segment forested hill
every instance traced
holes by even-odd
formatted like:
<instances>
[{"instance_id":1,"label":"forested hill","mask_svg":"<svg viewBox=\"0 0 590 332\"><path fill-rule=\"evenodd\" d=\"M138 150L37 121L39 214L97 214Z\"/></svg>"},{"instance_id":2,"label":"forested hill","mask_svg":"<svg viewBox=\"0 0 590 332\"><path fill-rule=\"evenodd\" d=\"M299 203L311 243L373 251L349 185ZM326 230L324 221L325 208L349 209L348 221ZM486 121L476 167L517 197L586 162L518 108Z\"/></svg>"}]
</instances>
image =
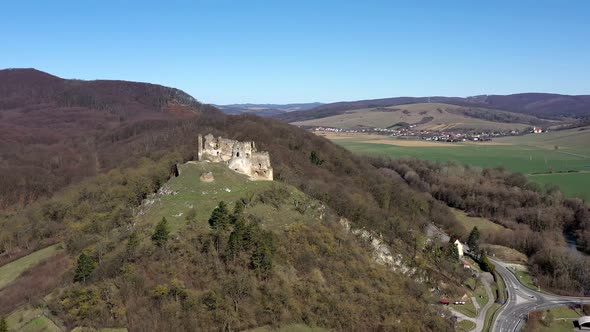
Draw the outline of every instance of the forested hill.
<instances>
[{"instance_id":1,"label":"forested hill","mask_svg":"<svg viewBox=\"0 0 590 332\"><path fill-rule=\"evenodd\" d=\"M0 110L5 110L36 105L43 105L57 107L83 107L98 110L104 110L124 116L135 116L144 115L148 112L159 112L170 110L170 106L186 106L195 108L200 105L196 99L180 90L153 84L123 81L105 80L84 81L63 79L35 69L6 69L0 71Z\"/></svg>"},{"instance_id":2,"label":"forested hill","mask_svg":"<svg viewBox=\"0 0 590 332\"><path fill-rule=\"evenodd\" d=\"M530 115L548 119L559 119L565 117L584 117L590 115L590 95L566 95L543 93L523 93L508 95L485 95L462 98L463 97L446 97L442 96L422 97L401 97L341 102L325 104L311 110L286 113L275 116L276 118L289 123L321 118L341 114L347 111L361 109L419 103L442 103L466 107L480 107Z\"/></svg>"},{"instance_id":3,"label":"forested hill","mask_svg":"<svg viewBox=\"0 0 590 332\"><path fill-rule=\"evenodd\" d=\"M437 250L416 246L426 225L433 219L450 226L458 224L449 210L435 200L413 191L394 171L377 169L367 161L323 138L279 121L250 115L228 116L211 107L195 104L192 115L179 117L154 104L139 110L152 118L120 119L108 109L83 106L43 106L47 87L61 80L47 75L35 76L40 80L22 86L31 96L42 95L31 105L2 110L2 125L12 125L14 132L2 131L2 196L11 209L0 215L0 266L55 242L65 245L66 252L55 257L62 263L52 261L27 272L0 291L0 315L8 314L24 303L37 303L57 287L48 305L70 329L76 326L115 327L126 326L131 330L240 330L262 326L278 327L290 323L302 323L338 330L388 330L451 331L452 325L432 303L435 296L457 296L467 276L452 254L443 254L438 246L456 252L451 244L430 242ZM211 201L193 206L197 214L207 216L189 224L183 215L184 228L171 236L163 249L152 243L153 224L141 222L141 207L171 179L175 165L196 159L196 135L208 133L242 141L254 141L260 150L269 151L277 185L255 197L243 194L247 209L258 209L262 220L248 220L248 248L233 247L243 253L230 255L229 232L215 233L206 221L214 212L205 208L219 203L217 196L202 194ZM362 228L376 234L391 247L396 260L419 275L420 282L372 262L371 247L359 244L338 222L345 217L355 229ZM309 208L290 199L294 193L334 218L316 218L312 224L262 233L255 225L288 224L294 221L287 215L265 216L267 211L275 211L287 203L304 212ZM135 92L129 92L128 98L117 99L138 105ZM97 100L106 99L104 90L91 90ZM231 187L231 194L241 194L242 187ZM53 129L40 137L38 131L44 127ZM441 284L444 289L438 294L430 292ZM192 183L198 182L198 174L185 180ZM457 235L466 235L458 225ZM146 100L160 100L146 95Z\"/></svg>"},{"instance_id":4,"label":"forested hill","mask_svg":"<svg viewBox=\"0 0 590 332\"><path fill-rule=\"evenodd\" d=\"M27 204L64 186L112 167L107 159L119 160L119 157L104 154L108 148L107 142L135 135L138 131L161 126L164 122L193 117L202 111L217 112L215 108L203 105L189 95L177 89L152 84L120 81L99 80L95 81L67 80L33 69L0 69L0 174L11 174L0 178L0 209L9 206Z\"/></svg>"}]
</instances>

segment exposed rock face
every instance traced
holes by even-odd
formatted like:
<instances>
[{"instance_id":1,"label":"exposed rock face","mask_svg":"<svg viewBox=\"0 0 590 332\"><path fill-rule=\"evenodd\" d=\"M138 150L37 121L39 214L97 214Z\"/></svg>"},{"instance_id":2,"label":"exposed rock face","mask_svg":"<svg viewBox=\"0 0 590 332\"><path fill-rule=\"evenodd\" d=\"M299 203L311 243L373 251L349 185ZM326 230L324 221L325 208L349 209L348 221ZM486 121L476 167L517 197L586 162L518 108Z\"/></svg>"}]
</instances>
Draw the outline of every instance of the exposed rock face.
<instances>
[{"instance_id":1,"label":"exposed rock face","mask_svg":"<svg viewBox=\"0 0 590 332\"><path fill-rule=\"evenodd\" d=\"M227 164L229 168L239 173L247 175L253 180L273 180L273 170L270 163L270 157L268 152L258 152L254 142L240 142L235 140L225 139L220 137L216 138L213 135L209 134L204 137L198 135L198 161L222 162Z\"/></svg>"}]
</instances>

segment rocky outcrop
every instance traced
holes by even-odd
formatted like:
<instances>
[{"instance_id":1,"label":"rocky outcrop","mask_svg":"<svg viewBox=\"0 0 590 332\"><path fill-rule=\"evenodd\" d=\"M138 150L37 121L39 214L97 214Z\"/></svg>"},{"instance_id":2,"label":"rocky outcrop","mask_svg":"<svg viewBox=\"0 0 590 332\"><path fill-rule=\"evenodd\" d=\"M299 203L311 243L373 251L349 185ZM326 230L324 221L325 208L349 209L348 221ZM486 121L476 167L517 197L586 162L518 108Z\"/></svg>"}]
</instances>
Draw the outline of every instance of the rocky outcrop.
<instances>
[{"instance_id":1,"label":"rocky outcrop","mask_svg":"<svg viewBox=\"0 0 590 332\"><path fill-rule=\"evenodd\" d=\"M268 152L258 152L254 142L241 142L220 137L215 138L213 135L209 134L204 137L198 134L198 161L204 161L226 163L229 168L239 173L247 175L251 180L273 180L273 170L270 163L270 157Z\"/></svg>"}]
</instances>

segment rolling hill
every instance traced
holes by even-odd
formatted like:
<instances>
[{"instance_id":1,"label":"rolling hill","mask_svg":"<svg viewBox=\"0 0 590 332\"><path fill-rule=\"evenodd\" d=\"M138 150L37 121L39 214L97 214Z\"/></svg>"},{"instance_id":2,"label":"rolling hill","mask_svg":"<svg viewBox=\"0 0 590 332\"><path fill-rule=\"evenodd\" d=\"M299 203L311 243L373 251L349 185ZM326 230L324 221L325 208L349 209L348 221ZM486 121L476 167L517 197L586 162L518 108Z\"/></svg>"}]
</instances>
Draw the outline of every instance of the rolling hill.
<instances>
[{"instance_id":1,"label":"rolling hill","mask_svg":"<svg viewBox=\"0 0 590 332\"><path fill-rule=\"evenodd\" d=\"M478 107L464 107L441 103L416 103L411 104L350 110L340 114L316 119L294 122L293 124L301 126L325 126L329 127L353 129L378 127L376 128L388 128L415 125L417 130L448 130L452 129L497 130L521 130L534 125L547 126L555 123L532 116Z\"/></svg>"},{"instance_id":2,"label":"rolling hill","mask_svg":"<svg viewBox=\"0 0 590 332\"><path fill-rule=\"evenodd\" d=\"M146 83L102 80L94 81L67 80L33 69L0 70L0 173L12 175L0 177L0 208L16 204L21 205L29 203L64 186L113 167L124 157L114 155L112 146L116 141L130 139L143 129L162 127L167 121L179 121L197 116L202 112L219 112L213 108L202 104L189 95L177 89Z\"/></svg>"},{"instance_id":3,"label":"rolling hill","mask_svg":"<svg viewBox=\"0 0 590 332\"><path fill-rule=\"evenodd\" d=\"M223 112L227 114L234 115L247 113L248 114L255 114L261 116L276 116L284 113L298 111L306 111L321 106L323 103L307 103L285 104L241 104L219 105L216 106Z\"/></svg>"},{"instance_id":4,"label":"rolling hill","mask_svg":"<svg viewBox=\"0 0 590 332\"><path fill-rule=\"evenodd\" d=\"M295 122L322 118L337 115L352 110L392 106L415 103L443 103L457 106L486 108L507 111L535 116L540 118L553 119L560 119L566 117L584 117L590 115L590 95L579 95L575 96L543 93L523 93L508 95L487 95L468 97L445 97L441 96L423 97L402 97L342 102L326 104L308 111L297 111L275 116L281 120L287 122Z\"/></svg>"}]
</instances>

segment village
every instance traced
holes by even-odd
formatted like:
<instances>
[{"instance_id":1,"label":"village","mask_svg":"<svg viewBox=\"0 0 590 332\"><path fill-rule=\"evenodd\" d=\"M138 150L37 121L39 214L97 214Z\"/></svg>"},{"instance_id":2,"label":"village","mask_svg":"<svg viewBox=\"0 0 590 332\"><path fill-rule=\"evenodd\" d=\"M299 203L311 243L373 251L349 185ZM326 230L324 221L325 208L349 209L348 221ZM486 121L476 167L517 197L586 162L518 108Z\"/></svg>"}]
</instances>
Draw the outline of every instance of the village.
<instances>
[{"instance_id":1,"label":"village","mask_svg":"<svg viewBox=\"0 0 590 332\"><path fill-rule=\"evenodd\" d=\"M460 142L471 141L475 142L482 141L490 141L494 138L509 136L518 136L530 133L540 133L548 131L538 127L532 127L525 130L495 130L487 131L483 130L479 131L460 129L453 129L440 131L436 130L421 130L415 129L417 125L411 125L401 128L385 128L371 127L355 129L338 128L321 126L303 126L304 129L316 133L357 134L368 134L381 135L404 139L409 139L430 141L451 142Z\"/></svg>"}]
</instances>

